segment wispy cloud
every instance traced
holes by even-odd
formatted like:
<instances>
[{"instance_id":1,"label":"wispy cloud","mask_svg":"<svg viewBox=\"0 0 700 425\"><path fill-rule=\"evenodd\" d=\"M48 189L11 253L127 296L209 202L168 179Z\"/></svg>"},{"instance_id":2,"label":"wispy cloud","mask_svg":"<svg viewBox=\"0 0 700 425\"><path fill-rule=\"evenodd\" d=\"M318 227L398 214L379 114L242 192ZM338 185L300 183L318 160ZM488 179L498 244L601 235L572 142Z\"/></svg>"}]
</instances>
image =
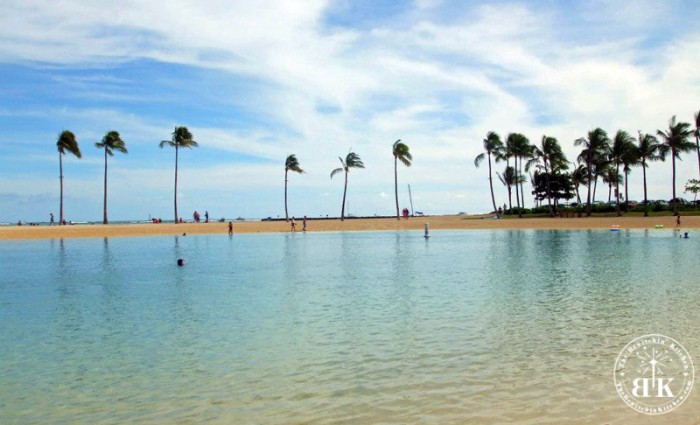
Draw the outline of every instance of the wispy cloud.
<instances>
[{"instance_id":1,"label":"wispy cloud","mask_svg":"<svg viewBox=\"0 0 700 425\"><path fill-rule=\"evenodd\" d=\"M410 145L416 161L400 174L404 181L413 183L432 212L478 211L488 208L489 198L484 171L472 166L486 131L521 132L537 142L543 133L557 137L571 160L577 155L572 142L592 128L655 131L674 114L688 121L700 105L700 80L694 66L700 54L700 30L684 23L696 21L700 13L692 2L639 2L597 1L578 4L543 2L459 2L418 0L412 3L377 3L364 10L351 3L323 1L197 2L178 0L170 2L136 1L126 3L66 1L59 3L9 0L0 19L0 67L11 72L0 78L0 124L10 130L0 140L4 153L0 161L1 198L24 192L38 195L41 180L56 177L50 165L56 134L65 127L76 132L87 158L73 168L82 190L75 201L88 206L99 194L99 152L89 147L111 129L119 130L130 148L129 156L115 161L115 180L131 187L142 186L150 201L167 211L172 157L156 147L178 125L188 125L201 147L185 156L184 175L183 191L190 201L204 203L206 195L221 194L218 207L245 204L249 215L268 216L279 210L279 169L287 153L297 153L308 174L295 181L299 202L316 211L335 211L330 203L338 187L327 175L349 148L361 155L368 168L352 174L352 201L357 213L390 213L394 206L376 194L392 192L391 143L400 137ZM147 200L121 189L115 184L115 204L130 205ZM694 174L692 157L682 165L680 181ZM669 185L660 183L651 190L662 198ZM125 217L142 207L121 209ZM665 166L654 164L652 175Z\"/></svg>"}]
</instances>

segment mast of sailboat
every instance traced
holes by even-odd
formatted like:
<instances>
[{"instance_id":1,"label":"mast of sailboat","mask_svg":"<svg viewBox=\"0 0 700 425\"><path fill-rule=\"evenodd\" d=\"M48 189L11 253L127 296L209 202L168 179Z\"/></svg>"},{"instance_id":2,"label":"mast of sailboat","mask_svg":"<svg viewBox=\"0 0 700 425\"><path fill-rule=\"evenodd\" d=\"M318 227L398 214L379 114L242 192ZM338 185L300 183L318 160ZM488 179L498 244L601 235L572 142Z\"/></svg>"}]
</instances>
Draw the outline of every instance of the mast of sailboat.
<instances>
[{"instance_id":1,"label":"mast of sailboat","mask_svg":"<svg viewBox=\"0 0 700 425\"><path fill-rule=\"evenodd\" d=\"M411 189L410 184L408 184L409 200L410 200L411 210L411 216L414 216L414 211L413 206L411 193Z\"/></svg>"}]
</instances>

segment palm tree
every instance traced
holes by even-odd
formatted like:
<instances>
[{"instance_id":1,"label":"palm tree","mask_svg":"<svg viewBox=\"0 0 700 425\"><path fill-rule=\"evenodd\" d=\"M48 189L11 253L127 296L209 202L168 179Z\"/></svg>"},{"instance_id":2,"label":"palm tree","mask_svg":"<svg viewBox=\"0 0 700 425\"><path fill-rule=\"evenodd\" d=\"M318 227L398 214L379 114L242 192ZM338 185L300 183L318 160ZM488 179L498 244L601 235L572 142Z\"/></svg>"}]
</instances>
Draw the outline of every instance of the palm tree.
<instances>
[{"instance_id":1,"label":"palm tree","mask_svg":"<svg viewBox=\"0 0 700 425\"><path fill-rule=\"evenodd\" d=\"M518 184L522 178L516 176L515 168L513 166L507 165L505 170L504 170L503 174L497 173L499 180L508 188L509 198L509 209L511 215L512 213L511 190L510 188L514 185Z\"/></svg>"},{"instance_id":2,"label":"palm tree","mask_svg":"<svg viewBox=\"0 0 700 425\"><path fill-rule=\"evenodd\" d=\"M101 142L95 143L95 146L99 149L105 149L105 160L104 183L103 217L103 224L108 224L107 204L108 172L108 162L107 158L114 155L113 151L115 150L123 153L127 153L127 150L125 146L125 142L121 139L119 133L116 131L109 131L103 138Z\"/></svg>"},{"instance_id":3,"label":"palm tree","mask_svg":"<svg viewBox=\"0 0 700 425\"><path fill-rule=\"evenodd\" d=\"M615 183L616 203L616 211L618 216L621 216L619 198L620 169L620 165L624 163L626 158L631 159L630 153L629 153L633 146L633 139L625 130L618 130L613 138L609 153L609 159L615 166L615 178L613 182ZM626 181L625 184L627 186Z\"/></svg>"},{"instance_id":4,"label":"palm tree","mask_svg":"<svg viewBox=\"0 0 700 425\"><path fill-rule=\"evenodd\" d=\"M504 147L499 135L493 131L487 132L487 136L483 141L483 146L485 151L480 154L475 158L474 163L477 168L486 157L488 157L489 175L488 181L489 180L493 209L497 214L497 210L493 186L491 157L494 156L497 163L502 158Z\"/></svg>"},{"instance_id":5,"label":"palm tree","mask_svg":"<svg viewBox=\"0 0 700 425\"><path fill-rule=\"evenodd\" d=\"M165 146L175 147L175 169L174 192L174 213L175 223L178 223L179 217L178 218L177 196L178 174L178 153L180 148L189 148L198 147L198 143L193 140L193 136L186 127L182 126L183 127L175 127L171 140L165 140L160 142L159 146L162 148Z\"/></svg>"},{"instance_id":6,"label":"palm tree","mask_svg":"<svg viewBox=\"0 0 700 425\"><path fill-rule=\"evenodd\" d=\"M539 165L540 160L543 163L547 192L548 207L550 216L554 217L554 212L551 201L550 172L553 173L563 170L568 169L568 162L556 138L543 135L540 147L535 146L533 152L533 156L531 160L526 163L526 171L534 164Z\"/></svg>"},{"instance_id":7,"label":"palm tree","mask_svg":"<svg viewBox=\"0 0 700 425\"><path fill-rule=\"evenodd\" d=\"M585 164L579 163L573 171L572 174L572 181L574 184L577 198L577 202L580 206L581 201L580 197L579 188L580 185L587 185L587 180L588 172L587 168Z\"/></svg>"},{"instance_id":8,"label":"palm tree","mask_svg":"<svg viewBox=\"0 0 700 425\"><path fill-rule=\"evenodd\" d=\"M75 135L71 131L65 130L59 134L57 142L57 149L59 153L59 166L60 172L59 176L60 182L60 200L59 223L63 224L64 220L63 207L63 177L62 156L67 152L72 154L78 158L82 157Z\"/></svg>"},{"instance_id":9,"label":"palm tree","mask_svg":"<svg viewBox=\"0 0 700 425\"><path fill-rule=\"evenodd\" d=\"M287 194L288 172L293 171L300 174L305 172L300 166L298 160L294 154L291 154L287 156L285 164L285 215L287 222L289 219L288 215L287 200Z\"/></svg>"},{"instance_id":10,"label":"palm tree","mask_svg":"<svg viewBox=\"0 0 700 425\"><path fill-rule=\"evenodd\" d=\"M393 143L392 151L394 158L394 166L395 188L396 210L396 214L397 220L400 219L399 210L398 191L397 168L397 164L399 160L407 167L411 166L412 156L409 151L409 147L405 144L403 144L400 139Z\"/></svg>"},{"instance_id":11,"label":"palm tree","mask_svg":"<svg viewBox=\"0 0 700 425\"><path fill-rule=\"evenodd\" d=\"M344 216L346 196L347 191L348 175L350 168L365 168L363 163L358 155L350 150L344 161L341 157L339 157L342 167L337 168L332 171L330 175L331 180L335 174L344 171L345 173L345 178L343 199L341 213L341 221L344 221Z\"/></svg>"},{"instance_id":12,"label":"palm tree","mask_svg":"<svg viewBox=\"0 0 700 425\"><path fill-rule=\"evenodd\" d=\"M616 168L611 166L607 167L601 175L603 182L608 184L609 187L608 202L610 202L612 198L612 188L613 186L617 187L621 181L621 176Z\"/></svg>"},{"instance_id":13,"label":"palm tree","mask_svg":"<svg viewBox=\"0 0 700 425\"><path fill-rule=\"evenodd\" d=\"M695 129L694 133L696 140L696 147L698 158L698 162L699 172L700 174L700 111L698 111L694 116L695 125L696 129Z\"/></svg>"},{"instance_id":14,"label":"palm tree","mask_svg":"<svg viewBox=\"0 0 700 425\"><path fill-rule=\"evenodd\" d=\"M586 211L587 216L591 216L591 184L593 181L593 173L594 167L599 160L603 152L605 152L609 142L606 132L600 128L596 128L588 133L587 138L579 138L574 142L576 146L582 145L583 148L579 156L579 159L586 164L588 174L586 179L588 188Z\"/></svg>"},{"instance_id":15,"label":"palm tree","mask_svg":"<svg viewBox=\"0 0 700 425\"><path fill-rule=\"evenodd\" d=\"M637 154L639 158L643 173L644 204L645 208L644 213L644 217L648 216L648 203L647 192L646 169L648 167L647 162L652 161L665 160L665 156L661 154L661 146L656 137L650 134L643 134L639 130L638 144L636 147Z\"/></svg>"},{"instance_id":16,"label":"palm tree","mask_svg":"<svg viewBox=\"0 0 700 425\"><path fill-rule=\"evenodd\" d=\"M520 188L516 184L516 203L518 207L518 213L519 217L522 217L522 213L521 204L524 209L524 194L522 188L522 183L526 180L520 177L522 174L522 162L523 158L529 158L532 156L533 146L529 143L529 139L525 136L519 133L512 133L508 135L506 142L506 149L507 153L514 158L514 168Z\"/></svg>"},{"instance_id":17,"label":"palm tree","mask_svg":"<svg viewBox=\"0 0 700 425\"><path fill-rule=\"evenodd\" d=\"M629 175L632 170L632 167L636 166L640 164L640 159L639 152L636 145L634 143L635 139L631 137L626 148L622 158L624 178L625 188L625 212L629 211Z\"/></svg>"},{"instance_id":18,"label":"palm tree","mask_svg":"<svg viewBox=\"0 0 700 425\"><path fill-rule=\"evenodd\" d=\"M661 154L665 157L668 152L671 152L672 166L672 173L673 213L677 216L676 187L676 165L675 160L680 158L680 153L692 151L695 146L687 140L692 134L689 123L683 122L676 123L676 116L674 115L669 122L669 127L667 131L657 130L657 134L662 140L662 149Z\"/></svg>"}]
</instances>

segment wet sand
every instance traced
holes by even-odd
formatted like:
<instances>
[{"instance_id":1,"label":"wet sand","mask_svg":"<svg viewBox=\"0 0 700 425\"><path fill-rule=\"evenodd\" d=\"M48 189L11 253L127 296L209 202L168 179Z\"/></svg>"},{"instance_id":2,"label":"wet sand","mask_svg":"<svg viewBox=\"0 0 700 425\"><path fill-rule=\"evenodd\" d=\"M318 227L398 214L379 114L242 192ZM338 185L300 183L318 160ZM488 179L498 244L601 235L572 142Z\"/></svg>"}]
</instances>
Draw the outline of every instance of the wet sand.
<instances>
[{"instance_id":1,"label":"wet sand","mask_svg":"<svg viewBox=\"0 0 700 425\"><path fill-rule=\"evenodd\" d=\"M653 217L600 217L578 218L519 218L495 219L490 216L454 216L411 217L407 220L391 218L364 218L340 220L332 219L309 220L307 228L308 232L329 231L379 231L408 230L423 231L424 223L429 223L431 230L454 229L608 229L616 225L621 229L654 229L656 225L663 225L665 229L674 229L676 221L673 216ZM115 237L192 234L228 234L228 223L213 222L211 223L153 224L120 224L108 225L96 224L57 226L12 226L0 227L0 240L68 238L75 237ZM290 224L283 221L233 221L234 233L273 233L290 231ZM682 217L682 230L700 229L700 216ZM297 220L297 232L302 230L301 220Z\"/></svg>"}]
</instances>

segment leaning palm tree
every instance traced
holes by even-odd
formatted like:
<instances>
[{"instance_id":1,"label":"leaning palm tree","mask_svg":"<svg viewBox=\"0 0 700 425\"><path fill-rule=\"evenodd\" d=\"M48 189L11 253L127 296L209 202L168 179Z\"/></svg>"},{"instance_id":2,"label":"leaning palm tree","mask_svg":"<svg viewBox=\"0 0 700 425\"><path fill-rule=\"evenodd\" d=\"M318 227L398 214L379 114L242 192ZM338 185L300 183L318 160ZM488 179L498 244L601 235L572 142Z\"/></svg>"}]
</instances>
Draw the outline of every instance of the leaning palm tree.
<instances>
[{"instance_id":1,"label":"leaning palm tree","mask_svg":"<svg viewBox=\"0 0 700 425\"><path fill-rule=\"evenodd\" d=\"M396 215L397 219L400 219L399 211L398 190L397 167L398 161L401 161L407 167L411 166L412 156L409 151L409 147L405 144L403 144L400 139L393 143L392 151L394 158L394 167L395 187Z\"/></svg>"},{"instance_id":2,"label":"leaning palm tree","mask_svg":"<svg viewBox=\"0 0 700 425\"><path fill-rule=\"evenodd\" d=\"M127 150L125 146L125 142L121 139L119 133L116 131L109 131L103 138L101 142L95 143L95 146L99 149L104 149L105 153L104 189L103 210L103 224L108 224L107 204L108 172L108 156L113 156L115 150L123 153L127 153Z\"/></svg>"},{"instance_id":3,"label":"leaning palm tree","mask_svg":"<svg viewBox=\"0 0 700 425\"><path fill-rule=\"evenodd\" d=\"M186 127L182 126L183 127L175 127L171 140L165 140L160 142L159 146L162 148L165 146L175 147L175 169L174 192L174 213L175 223L178 223L177 191L178 181L178 153L180 148L188 148L197 147L198 143L193 140L193 136Z\"/></svg>"},{"instance_id":4,"label":"leaning palm tree","mask_svg":"<svg viewBox=\"0 0 700 425\"><path fill-rule=\"evenodd\" d=\"M646 181L646 169L648 166L648 162L662 160L666 159L661 153L661 146L656 137L650 134L643 134L639 131L638 143L636 147L636 153L639 159L639 163L642 167L643 175L644 205L644 216L648 217L647 179Z\"/></svg>"},{"instance_id":5,"label":"leaning palm tree","mask_svg":"<svg viewBox=\"0 0 700 425\"><path fill-rule=\"evenodd\" d=\"M689 123L683 122L676 123L676 116L674 115L669 122L669 127L667 131L657 130L657 135L662 139L662 155L665 157L667 153L671 152L672 166L672 173L673 213L677 216L676 187L676 159L680 159L680 154L686 152L692 151L695 147L688 139L692 134Z\"/></svg>"},{"instance_id":6,"label":"leaning palm tree","mask_svg":"<svg viewBox=\"0 0 700 425\"><path fill-rule=\"evenodd\" d=\"M289 219L288 215L287 200L287 192L288 172L293 171L299 173L304 173L304 170L300 166L298 160L294 154L290 154L286 159L285 166L285 215L287 222Z\"/></svg>"},{"instance_id":7,"label":"leaning palm tree","mask_svg":"<svg viewBox=\"0 0 700 425\"><path fill-rule=\"evenodd\" d=\"M579 138L574 142L575 146L584 146L579 156L579 160L585 163L588 172L587 179L588 192L587 196L586 211L587 216L591 216L591 185L593 181L593 174L594 168L602 155L607 149L609 140L605 131L600 128L596 128L588 133L587 138ZM596 176L599 174L596 171Z\"/></svg>"},{"instance_id":8,"label":"leaning palm tree","mask_svg":"<svg viewBox=\"0 0 700 425\"><path fill-rule=\"evenodd\" d=\"M59 153L59 166L60 172L59 176L60 182L60 200L59 223L63 224L64 220L63 207L63 175L62 158L65 153L70 153L78 158L82 157L76 137L71 131L63 130L59 135L57 142L57 149Z\"/></svg>"},{"instance_id":9,"label":"leaning palm tree","mask_svg":"<svg viewBox=\"0 0 700 425\"><path fill-rule=\"evenodd\" d=\"M334 175L343 171L345 172L344 192L343 197L341 212L341 221L344 221L344 216L346 196L347 191L348 175L350 168L365 168L363 163L358 155L350 150L344 161L341 157L339 157L342 167L337 168L332 171L330 175L331 179L332 179Z\"/></svg>"},{"instance_id":10,"label":"leaning palm tree","mask_svg":"<svg viewBox=\"0 0 700 425\"><path fill-rule=\"evenodd\" d=\"M488 158L488 167L489 175L488 180L489 180L493 209L497 214L497 210L493 186L492 171L492 164L491 159L493 154L497 162L502 158L504 147L499 135L496 133L491 131L487 133L487 137L483 141L484 151L475 158L474 163L477 168L486 157Z\"/></svg>"}]
</instances>

